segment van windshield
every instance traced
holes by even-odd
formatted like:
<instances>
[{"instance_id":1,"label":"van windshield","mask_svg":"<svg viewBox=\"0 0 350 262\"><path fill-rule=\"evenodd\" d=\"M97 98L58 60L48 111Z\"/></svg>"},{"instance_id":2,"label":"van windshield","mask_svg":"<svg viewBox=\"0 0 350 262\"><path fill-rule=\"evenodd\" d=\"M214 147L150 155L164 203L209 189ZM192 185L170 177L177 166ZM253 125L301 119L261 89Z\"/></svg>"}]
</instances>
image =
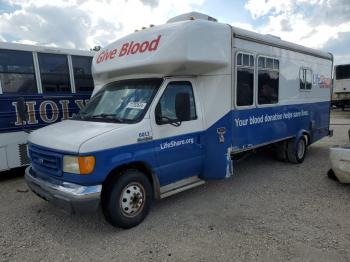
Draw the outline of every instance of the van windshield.
<instances>
[{"instance_id":1,"label":"van windshield","mask_svg":"<svg viewBox=\"0 0 350 262\"><path fill-rule=\"evenodd\" d=\"M100 121L128 123L139 121L144 116L162 81L162 79L140 79L136 80L125 80L109 84L102 88L97 94L93 96L89 102L79 113L76 119L91 121Z\"/></svg>"}]
</instances>

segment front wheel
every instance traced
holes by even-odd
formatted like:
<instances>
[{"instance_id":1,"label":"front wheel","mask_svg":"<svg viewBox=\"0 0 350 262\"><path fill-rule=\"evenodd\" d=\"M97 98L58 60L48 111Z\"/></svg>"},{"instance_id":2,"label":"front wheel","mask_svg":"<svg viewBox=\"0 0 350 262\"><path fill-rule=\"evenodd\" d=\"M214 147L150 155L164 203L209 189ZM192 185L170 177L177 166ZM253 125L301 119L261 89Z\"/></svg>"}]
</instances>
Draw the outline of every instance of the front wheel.
<instances>
[{"instance_id":1,"label":"front wheel","mask_svg":"<svg viewBox=\"0 0 350 262\"><path fill-rule=\"evenodd\" d=\"M132 169L125 171L111 180L102 199L103 203L102 204L103 212L107 221L111 223L114 226L127 229L135 226L141 223L147 215L149 211L153 197L152 185L146 175L137 170Z\"/></svg>"}]
</instances>

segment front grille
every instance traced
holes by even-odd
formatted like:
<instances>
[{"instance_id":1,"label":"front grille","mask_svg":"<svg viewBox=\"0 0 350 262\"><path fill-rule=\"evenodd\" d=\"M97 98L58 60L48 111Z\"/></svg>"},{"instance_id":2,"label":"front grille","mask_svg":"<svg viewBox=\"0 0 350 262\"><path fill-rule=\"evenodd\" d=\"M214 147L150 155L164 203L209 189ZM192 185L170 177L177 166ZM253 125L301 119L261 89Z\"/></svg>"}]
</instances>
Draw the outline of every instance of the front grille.
<instances>
[{"instance_id":1,"label":"front grille","mask_svg":"<svg viewBox=\"0 0 350 262\"><path fill-rule=\"evenodd\" d=\"M20 159L20 165L22 166L31 164L30 163L30 159L28 158L27 149L27 144L18 144L18 147Z\"/></svg>"},{"instance_id":2,"label":"front grille","mask_svg":"<svg viewBox=\"0 0 350 262\"><path fill-rule=\"evenodd\" d=\"M31 145L30 144L29 149L30 158L32 162L32 166L34 170L40 173L47 174L49 174L57 176L61 176L62 174L61 167L62 159L62 155L46 149L40 148L36 146Z\"/></svg>"}]
</instances>

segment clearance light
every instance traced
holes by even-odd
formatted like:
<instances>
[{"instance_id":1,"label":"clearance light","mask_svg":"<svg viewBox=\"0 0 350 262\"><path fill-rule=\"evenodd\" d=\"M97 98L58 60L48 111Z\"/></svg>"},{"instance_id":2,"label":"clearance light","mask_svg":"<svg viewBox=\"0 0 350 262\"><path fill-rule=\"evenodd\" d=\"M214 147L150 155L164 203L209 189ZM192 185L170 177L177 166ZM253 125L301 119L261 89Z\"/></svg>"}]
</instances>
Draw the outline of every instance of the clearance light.
<instances>
[{"instance_id":1,"label":"clearance light","mask_svg":"<svg viewBox=\"0 0 350 262\"><path fill-rule=\"evenodd\" d=\"M63 171L67 173L80 174L85 175L90 174L93 172L95 165L95 157L91 156L78 156L80 157L74 156L64 156L63 159Z\"/></svg>"}]
</instances>

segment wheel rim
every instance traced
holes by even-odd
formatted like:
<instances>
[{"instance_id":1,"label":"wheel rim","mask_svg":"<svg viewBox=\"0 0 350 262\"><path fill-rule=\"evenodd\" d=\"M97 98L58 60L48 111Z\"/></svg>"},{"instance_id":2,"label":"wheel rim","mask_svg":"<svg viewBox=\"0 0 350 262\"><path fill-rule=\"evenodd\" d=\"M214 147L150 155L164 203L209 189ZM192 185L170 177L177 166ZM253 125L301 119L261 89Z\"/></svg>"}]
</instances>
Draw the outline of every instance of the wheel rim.
<instances>
[{"instance_id":1,"label":"wheel rim","mask_svg":"<svg viewBox=\"0 0 350 262\"><path fill-rule=\"evenodd\" d=\"M306 147L304 139L300 139L299 144L298 142L298 146L297 155L299 159L302 159L305 153L305 149Z\"/></svg>"},{"instance_id":2,"label":"wheel rim","mask_svg":"<svg viewBox=\"0 0 350 262\"><path fill-rule=\"evenodd\" d=\"M143 186L139 183L135 182L127 185L123 190L120 199L120 205L123 215L127 216L128 217L134 217L138 215L142 210L145 202L145 190Z\"/></svg>"}]
</instances>

